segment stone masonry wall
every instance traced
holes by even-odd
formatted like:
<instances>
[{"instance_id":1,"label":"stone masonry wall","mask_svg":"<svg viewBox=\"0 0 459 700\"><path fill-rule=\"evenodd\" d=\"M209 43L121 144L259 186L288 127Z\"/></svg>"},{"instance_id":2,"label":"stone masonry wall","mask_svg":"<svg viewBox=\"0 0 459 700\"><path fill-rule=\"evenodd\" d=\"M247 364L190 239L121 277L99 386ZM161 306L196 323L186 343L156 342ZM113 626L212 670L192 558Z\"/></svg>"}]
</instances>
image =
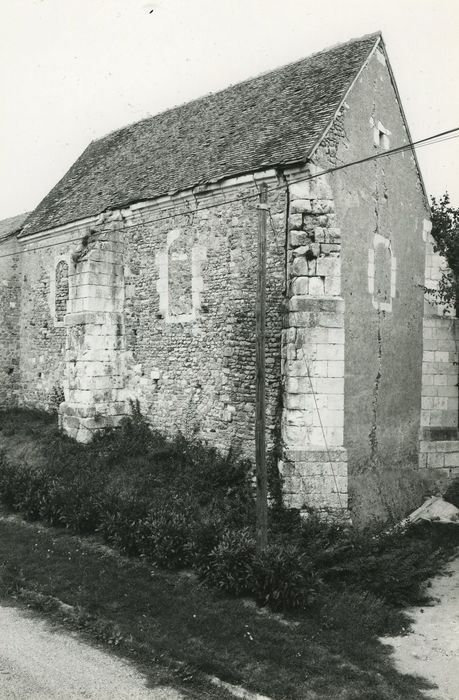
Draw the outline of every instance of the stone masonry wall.
<instances>
[{"instance_id":1,"label":"stone masonry wall","mask_svg":"<svg viewBox=\"0 0 459 700\"><path fill-rule=\"evenodd\" d=\"M57 411L59 404L63 401L66 388L65 355L66 330L62 317L62 310L65 302L62 297L63 289L59 284L61 264L64 261L70 270L71 255L78 245L74 239L84 235L85 231L78 232L73 231L49 238L45 237L26 241L19 241L21 253L21 286L19 326L20 330L20 383L18 401L20 405L37 407L47 410Z\"/></svg>"},{"instance_id":2,"label":"stone masonry wall","mask_svg":"<svg viewBox=\"0 0 459 700\"><path fill-rule=\"evenodd\" d=\"M312 175L314 180L293 182L290 186L289 229L289 298L282 346L284 385L282 432L284 447L284 459L282 465L286 497L289 505L300 508L309 507L347 511L347 455L343 445L344 405L344 304L341 294L341 232L336 222L332 192L326 176L317 177L317 168L312 164L308 170L300 174L303 178Z\"/></svg>"},{"instance_id":3,"label":"stone masonry wall","mask_svg":"<svg viewBox=\"0 0 459 700\"><path fill-rule=\"evenodd\" d=\"M314 162L323 169L354 162L372 155L378 158L339 170L329 175L336 216L341 230L341 292L345 303L344 326L344 443L348 456L349 504L355 522L362 524L375 519L399 518L419 505L426 491L418 465L421 401L422 346L425 246L423 239L424 220L429 218L428 206L413 156L409 151L385 156L385 151L410 142L384 52L378 47L355 83L333 125L314 155Z\"/></svg>"},{"instance_id":4,"label":"stone masonry wall","mask_svg":"<svg viewBox=\"0 0 459 700\"><path fill-rule=\"evenodd\" d=\"M141 206L103 215L91 225L81 222L47 236L21 241L20 363L19 404L59 410L61 424L69 434L86 441L100 426L117 424L130 410L130 401L137 401L152 426L172 435L178 431L197 435L223 450L231 446L248 456L253 456L254 446L256 252L258 219L258 186L252 177L246 183L161 205ZM268 180L270 213L267 235L267 335L266 339L267 437L271 449L279 438L280 418L280 350L285 282L285 192L275 177ZM197 202L202 211L192 214Z\"/></svg>"},{"instance_id":5,"label":"stone masonry wall","mask_svg":"<svg viewBox=\"0 0 459 700\"><path fill-rule=\"evenodd\" d=\"M459 454L458 421L459 402L458 395L458 373L459 323L454 314L454 310L448 309L436 304L432 296L426 295L423 326L422 399L421 412L419 464L422 474L432 475L442 488L452 478L459 476ZM444 259L434 251L434 242L430 233L430 224L424 228L424 237L426 249L425 288L436 290L446 264Z\"/></svg>"},{"instance_id":6,"label":"stone masonry wall","mask_svg":"<svg viewBox=\"0 0 459 700\"><path fill-rule=\"evenodd\" d=\"M177 200L171 217L171 206L132 208L125 240L125 322L126 348L124 365L126 374L125 400L140 400L141 409L153 426L169 434L179 431L198 436L221 449L235 448L251 458L254 454L255 380L255 304L257 264L258 188L252 183L199 195L197 203L194 198ZM268 200L271 212L267 233L267 333L266 337L267 437L270 447L275 443L280 420L280 348L285 280L285 195L276 178L268 182ZM190 213L197 205L202 211Z\"/></svg>"},{"instance_id":7,"label":"stone masonry wall","mask_svg":"<svg viewBox=\"0 0 459 700\"><path fill-rule=\"evenodd\" d=\"M21 261L17 251L18 247L16 238L12 237L0 243L0 389L0 409L16 405L18 401L19 389L19 311L20 289L20 269Z\"/></svg>"},{"instance_id":8,"label":"stone masonry wall","mask_svg":"<svg viewBox=\"0 0 459 700\"><path fill-rule=\"evenodd\" d=\"M98 428L116 426L126 414L126 407L122 393L125 381L123 360L124 342L124 272L121 243L124 222L119 212L99 216L96 224L90 228L90 234L83 247L71 256L69 296L65 324L67 331L65 360L66 364L66 384L65 401L59 408L60 424L67 434L82 442L89 442Z\"/></svg>"}]
</instances>

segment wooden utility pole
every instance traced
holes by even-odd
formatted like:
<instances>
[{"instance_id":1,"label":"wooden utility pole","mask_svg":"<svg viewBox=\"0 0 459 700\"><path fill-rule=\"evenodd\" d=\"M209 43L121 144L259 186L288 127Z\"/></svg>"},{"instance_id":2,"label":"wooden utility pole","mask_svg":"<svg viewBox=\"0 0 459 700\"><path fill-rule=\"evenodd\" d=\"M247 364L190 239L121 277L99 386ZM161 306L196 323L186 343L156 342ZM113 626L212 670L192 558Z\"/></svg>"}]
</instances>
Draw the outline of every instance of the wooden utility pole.
<instances>
[{"instance_id":1,"label":"wooden utility pole","mask_svg":"<svg viewBox=\"0 0 459 700\"><path fill-rule=\"evenodd\" d=\"M267 201L267 185L262 182L260 190L260 197L258 217L258 251L256 313L256 412L255 433L256 451L255 455L257 488L257 545L260 550L267 546L267 480L266 459L265 376L265 336L266 314L266 243Z\"/></svg>"}]
</instances>

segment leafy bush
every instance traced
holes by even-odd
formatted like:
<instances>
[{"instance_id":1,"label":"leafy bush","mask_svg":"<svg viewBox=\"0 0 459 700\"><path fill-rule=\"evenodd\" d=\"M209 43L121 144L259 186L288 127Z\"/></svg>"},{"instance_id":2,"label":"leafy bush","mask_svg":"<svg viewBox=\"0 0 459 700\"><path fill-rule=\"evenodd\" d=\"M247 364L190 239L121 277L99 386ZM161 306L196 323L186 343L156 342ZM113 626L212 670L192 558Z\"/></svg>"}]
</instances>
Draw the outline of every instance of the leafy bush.
<instances>
[{"instance_id":1,"label":"leafy bush","mask_svg":"<svg viewBox=\"0 0 459 700\"><path fill-rule=\"evenodd\" d=\"M141 500L131 496L125 497L112 495L107 497L101 505L100 516L100 522L98 526L98 531L106 543L129 556L136 556L141 554L140 544L142 523L146 520L148 512L148 504L145 500Z\"/></svg>"},{"instance_id":2,"label":"leafy bush","mask_svg":"<svg viewBox=\"0 0 459 700\"><path fill-rule=\"evenodd\" d=\"M193 567L202 579L221 590L234 595L251 595L261 604L276 609L303 608L315 600L319 606L326 606L324 592L330 590L342 596L352 588L357 600L365 600L369 617L383 617L384 608L422 599L423 583L436 569L451 547L426 536L420 526L406 532L377 530L357 531L348 526L324 519L311 511L305 519L298 511L285 509L276 495L269 512L270 546L258 553L255 544L255 510L251 464L230 453L224 456L196 439L186 440L181 434L171 440L151 431L135 406L133 418L124 420L120 429L106 431L88 445L81 445L57 433L53 423L41 414L26 413L23 422L19 412L10 414L8 421L0 412L0 427L14 437L20 429L33 438L34 449L30 462L12 463L0 450L0 499L10 508L22 512L26 518L37 519L83 534L98 532L105 542L127 555L141 556L153 564L170 568Z\"/></svg>"},{"instance_id":3,"label":"leafy bush","mask_svg":"<svg viewBox=\"0 0 459 700\"><path fill-rule=\"evenodd\" d=\"M191 525L195 516L193 507L183 499L171 498L156 504L149 512L145 519L141 522L139 536L139 548L142 555L154 564L168 568L180 568L188 566L192 559L189 546L190 542Z\"/></svg>"},{"instance_id":4,"label":"leafy bush","mask_svg":"<svg viewBox=\"0 0 459 700\"><path fill-rule=\"evenodd\" d=\"M238 531L232 531L225 534L218 545L210 552L205 566L201 568L201 572L212 585L233 595L252 595L260 605L266 605L276 610L300 608L312 602L315 597L320 583L312 563L298 547L285 545L279 543L270 545L261 551L257 551L252 531L246 529Z\"/></svg>"},{"instance_id":5,"label":"leafy bush","mask_svg":"<svg viewBox=\"0 0 459 700\"><path fill-rule=\"evenodd\" d=\"M228 532L224 534L220 542L209 554L206 565L202 567L200 573L213 586L233 595L247 595L252 594L254 587L254 578L253 563L256 549L255 540L251 531L247 529L242 529Z\"/></svg>"},{"instance_id":6,"label":"leafy bush","mask_svg":"<svg viewBox=\"0 0 459 700\"><path fill-rule=\"evenodd\" d=\"M294 545L272 544L262 551L256 553L253 562L254 596L261 605L267 605L273 609L285 609L302 608L314 601L320 586L320 580L312 562L304 552Z\"/></svg>"}]
</instances>

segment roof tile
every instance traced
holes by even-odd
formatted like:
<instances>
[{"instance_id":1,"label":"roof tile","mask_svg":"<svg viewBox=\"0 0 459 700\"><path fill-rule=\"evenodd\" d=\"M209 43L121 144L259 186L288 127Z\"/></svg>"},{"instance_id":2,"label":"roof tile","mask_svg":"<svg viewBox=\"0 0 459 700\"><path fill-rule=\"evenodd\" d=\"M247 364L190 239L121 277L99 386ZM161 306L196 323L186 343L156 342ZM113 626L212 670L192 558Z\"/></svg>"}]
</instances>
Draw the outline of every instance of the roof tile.
<instances>
[{"instance_id":1,"label":"roof tile","mask_svg":"<svg viewBox=\"0 0 459 700\"><path fill-rule=\"evenodd\" d=\"M41 202L28 220L21 235L26 235L91 216L108 209L125 207L137 201L147 200L228 177L272 167L304 162L334 116L348 88L379 38L379 34L373 34L332 48L270 72L125 127L91 143L62 179Z\"/></svg>"}]
</instances>

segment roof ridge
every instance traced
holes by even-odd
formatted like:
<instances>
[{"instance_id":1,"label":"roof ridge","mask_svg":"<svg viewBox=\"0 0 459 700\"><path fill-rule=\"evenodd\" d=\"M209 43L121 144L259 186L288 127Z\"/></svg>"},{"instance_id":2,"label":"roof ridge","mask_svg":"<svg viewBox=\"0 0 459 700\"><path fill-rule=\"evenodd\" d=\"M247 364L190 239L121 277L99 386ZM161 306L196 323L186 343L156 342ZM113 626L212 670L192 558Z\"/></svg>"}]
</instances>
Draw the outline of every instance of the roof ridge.
<instances>
[{"instance_id":1,"label":"roof ridge","mask_svg":"<svg viewBox=\"0 0 459 700\"><path fill-rule=\"evenodd\" d=\"M142 123L182 108L210 97L219 95L227 91L246 84L266 76L276 74L288 68L302 63L337 49L353 44L366 41L372 38L382 38L382 30L377 31L334 44L308 55L273 68L268 69L257 74L236 82L230 84L223 88L203 94L199 96L167 108L143 118L112 130L90 142L92 144L98 143L109 137Z\"/></svg>"},{"instance_id":2,"label":"roof ridge","mask_svg":"<svg viewBox=\"0 0 459 700\"><path fill-rule=\"evenodd\" d=\"M225 88L119 128L92 142L31 214L22 230L22 236L88 217L127 202L151 200L168 193L181 191L203 183L214 182L243 173L259 171L268 167L304 162L334 115L351 81L358 73L382 38L378 32L333 46Z\"/></svg>"}]
</instances>

